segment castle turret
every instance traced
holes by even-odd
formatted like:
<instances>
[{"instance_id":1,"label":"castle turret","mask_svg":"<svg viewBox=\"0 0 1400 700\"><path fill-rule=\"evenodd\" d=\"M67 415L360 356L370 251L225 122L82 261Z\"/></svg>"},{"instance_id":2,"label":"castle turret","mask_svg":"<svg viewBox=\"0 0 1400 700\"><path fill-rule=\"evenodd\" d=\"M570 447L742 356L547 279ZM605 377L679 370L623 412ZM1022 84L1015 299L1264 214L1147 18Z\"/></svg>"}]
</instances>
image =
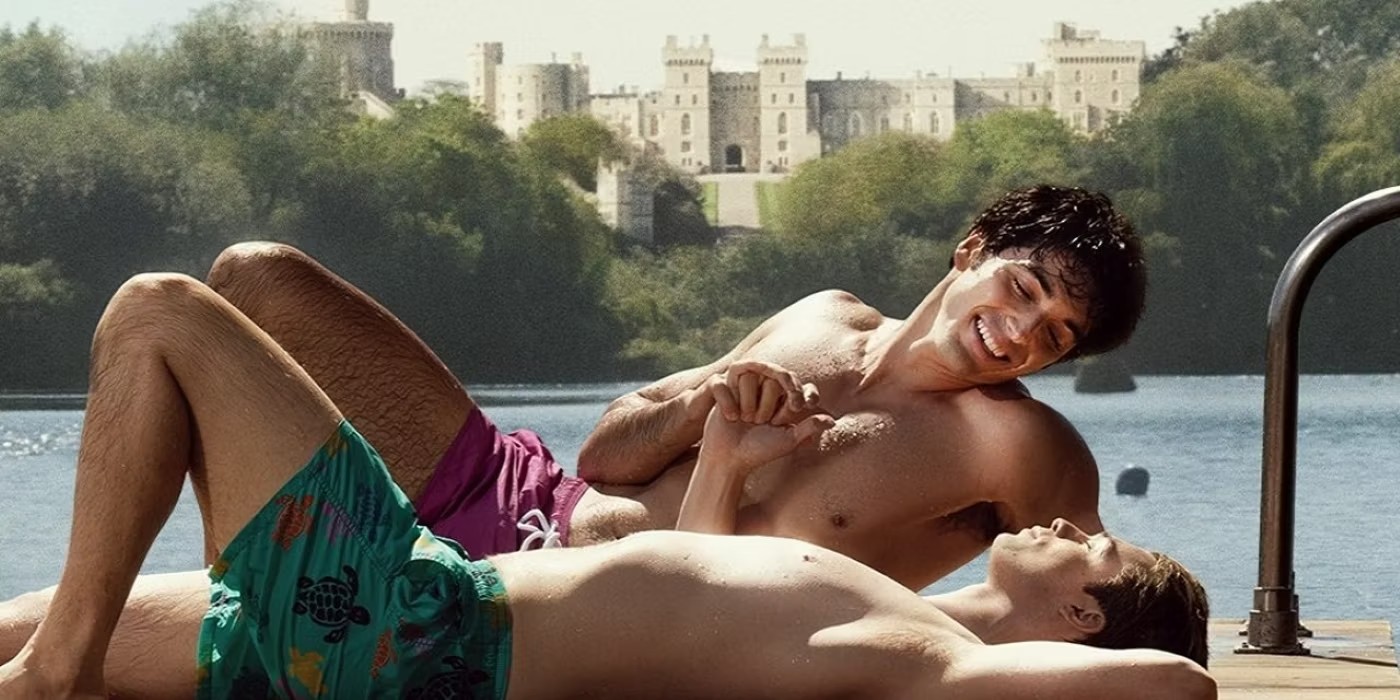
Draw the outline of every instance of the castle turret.
<instances>
[{"instance_id":1,"label":"castle turret","mask_svg":"<svg viewBox=\"0 0 1400 700\"><path fill-rule=\"evenodd\" d=\"M344 21L316 23L311 28L310 35L317 47L339 67L343 91L350 96L365 91L385 101L397 99L399 94L395 87L392 54L393 24L368 21L369 0L344 0Z\"/></svg>"},{"instance_id":2,"label":"castle turret","mask_svg":"<svg viewBox=\"0 0 1400 700\"><path fill-rule=\"evenodd\" d=\"M1055 23L1051 38L1044 41L1048 66L1053 75L1050 106L1076 130L1094 132L1104 127L1128 111L1139 96L1141 72L1145 58L1145 43L1141 41L1118 41L1101 39L1099 31L1081 30L1070 24Z\"/></svg>"},{"instance_id":3,"label":"castle turret","mask_svg":"<svg viewBox=\"0 0 1400 700\"><path fill-rule=\"evenodd\" d=\"M499 42L476 43L469 56L468 97L498 124L504 116L500 112L498 89L498 74L504 58L503 44Z\"/></svg>"},{"instance_id":4,"label":"castle turret","mask_svg":"<svg viewBox=\"0 0 1400 700\"><path fill-rule=\"evenodd\" d=\"M791 45L772 45L765 34L756 53L759 71L761 166L764 170L785 170L820 153L820 141L814 130L810 128L806 72L808 59L808 52L804 34L795 34Z\"/></svg>"},{"instance_id":5,"label":"castle turret","mask_svg":"<svg viewBox=\"0 0 1400 700\"><path fill-rule=\"evenodd\" d=\"M368 21L368 10L369 0L345 0L344 5L344 9L343 20L349 22L361 22Z\"/></svg>"},{"instance_id":6,"label":"castle turret","mask_svg":"<svg viewBox=\"0 0 1400 700\"><path fill-rule=\"evenodd\" d=\"M671 163L688 172L709 171L712 167L710 109L711 68L713 63L713 51L709 44L709 38L706 34L699 45L680 46L675 36L668 36L662 51L665 79L661 97L661 134L658 140Z\"/></svg>"}]
</instances>

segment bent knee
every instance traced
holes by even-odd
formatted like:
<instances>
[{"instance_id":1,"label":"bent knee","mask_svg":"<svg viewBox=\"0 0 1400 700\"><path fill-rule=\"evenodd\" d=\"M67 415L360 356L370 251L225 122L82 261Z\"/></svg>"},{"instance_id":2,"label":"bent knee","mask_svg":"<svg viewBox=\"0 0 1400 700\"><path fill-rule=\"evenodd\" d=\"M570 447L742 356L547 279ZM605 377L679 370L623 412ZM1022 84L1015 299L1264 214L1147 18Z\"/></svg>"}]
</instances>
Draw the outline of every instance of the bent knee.
<instances>
[{"instance_id":1,"label":"bent knee","mask_svg":"<svg viewBox=\"0 0 1400 700\"><path fill-rule=\"evenodd\" d=\"M156 329L173 327L171 320L182 316L184 311L199 306L207 306L207 302L216 296L207 286L190 276L178 273L143 273L128 279L112 296L98 325L95 341L118 329L128 329L133 326Z\"/></svg>"},{"instance_id":2,"label":"bent knee","mask_svg":"<svg viewBox=\"0 0 1400 700\"><path fill-rule=\"evenodd\" d=\"M304 266L311 261L306 254L291 245L266 241L253 241L234 244L223 250L215 260L208 274L208 285L220 293L230 287L237 286L240 282L259 278L285 269Z\"/></svg>"},{"instance_id":3,"label":"bent knee","mask_svg":"<svg viewBox=\"0 0 1400 700\"><path fill-rule=\"evenodd\" d=\"M154 305L166 305L173 301L177 302L182 299L195 298L209 290L204 284L190 276L180 273L161 272L136 274L121 285L112 298L109 308L131 306L148 307Z\"/></svg>"}]
</instances>

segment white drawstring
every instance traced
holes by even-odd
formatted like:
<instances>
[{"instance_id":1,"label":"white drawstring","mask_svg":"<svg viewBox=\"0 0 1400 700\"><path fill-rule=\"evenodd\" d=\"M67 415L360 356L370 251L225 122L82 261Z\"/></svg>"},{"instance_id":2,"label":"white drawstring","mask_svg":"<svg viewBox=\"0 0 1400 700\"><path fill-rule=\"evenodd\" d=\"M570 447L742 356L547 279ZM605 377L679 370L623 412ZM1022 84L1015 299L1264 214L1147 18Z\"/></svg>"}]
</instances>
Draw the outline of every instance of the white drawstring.
<instances>
[{"instance_id":1,"label":"white drawstring","mask_svg":"<svg viewBox=\"0 0 1400 700\"><path fill-rule=\"evenodd\" d=\"M555 523L550 520L539 508L528 511L518 522L516 528L529 534L520 545L519 550L524 551L531 549L532 545L539 543L538 549L555 548L563 547L562 538Z\"/></svg>"}]
</instances>

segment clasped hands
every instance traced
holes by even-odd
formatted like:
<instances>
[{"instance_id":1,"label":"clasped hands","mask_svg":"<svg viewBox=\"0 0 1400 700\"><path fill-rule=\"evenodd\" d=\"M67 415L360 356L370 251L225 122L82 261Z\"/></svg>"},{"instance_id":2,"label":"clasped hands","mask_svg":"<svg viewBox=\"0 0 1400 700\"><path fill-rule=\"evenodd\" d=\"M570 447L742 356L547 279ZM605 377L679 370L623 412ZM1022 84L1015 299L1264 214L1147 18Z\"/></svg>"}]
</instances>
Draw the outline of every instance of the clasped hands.
<instances>
[{"instance_id":1,"label":"clasped hands","mask_svg":"<svg viewBox=\"0 0 1400 700\"><path fill-rule=\"evenodd\" d=\"M776 364L757 360L741 360L730 365L726 371L710 377L700 389L707 391L712 402L704 429L701 449L731 468L747 473L758 467L788 454L834 425L834 418L821 409L819 391L814 384L802 382L795 374Z\"/></svg>"}]
</instances>

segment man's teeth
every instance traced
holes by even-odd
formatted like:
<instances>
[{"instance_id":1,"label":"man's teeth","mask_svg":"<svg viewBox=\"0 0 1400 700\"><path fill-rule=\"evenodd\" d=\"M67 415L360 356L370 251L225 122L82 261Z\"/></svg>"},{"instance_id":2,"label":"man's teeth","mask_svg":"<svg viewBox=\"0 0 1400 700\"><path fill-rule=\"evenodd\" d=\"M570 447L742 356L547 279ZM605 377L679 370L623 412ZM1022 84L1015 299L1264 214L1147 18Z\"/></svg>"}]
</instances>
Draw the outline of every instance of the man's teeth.
<instances>
[{"instance_id":1,"label":"man's teeth","mask_svg":"<svg viewBox=\"0 0 1400 700\"><path fill-rule=\"evenodd\" d=\"M999 359L1005 359L1005 354L992 338L986 327L984 320L979 318L976 322L976 326L980 336L990 353L995 357Z\"/></svg>"}]
</instances>

